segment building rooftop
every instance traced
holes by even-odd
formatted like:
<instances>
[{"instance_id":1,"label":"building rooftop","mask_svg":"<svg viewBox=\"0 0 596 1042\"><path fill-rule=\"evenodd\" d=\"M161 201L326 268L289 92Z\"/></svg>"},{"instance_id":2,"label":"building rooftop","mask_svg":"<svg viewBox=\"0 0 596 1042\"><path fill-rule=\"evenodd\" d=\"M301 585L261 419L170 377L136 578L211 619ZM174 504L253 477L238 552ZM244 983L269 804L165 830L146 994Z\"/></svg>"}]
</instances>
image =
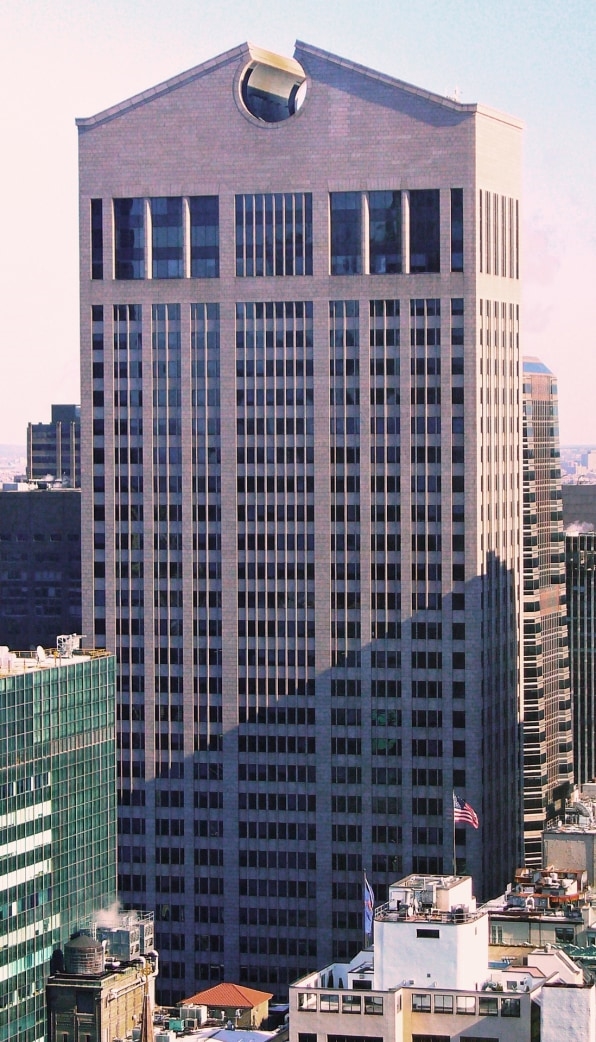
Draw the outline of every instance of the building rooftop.
<instances>
[{"instance_id":1,"label":"building rooftop","mask_svg":"<svg viewBox=\"0 0 596 1042\"><path fill-rule=\"evenodd\" d=\"M410 922L424 920L445 923L459 923L471 921L486 914L485 910L477 910L475 898L472 893L472 881L470 876L424 875L410 874L389 887L389 898L388 902L375 908L374 915L376 921Z\"/></svg>"},{"instance_id":2,"label":"building rooftop","mask_svg":"<svg viewBox=\"0 0 596 1042\"><path fill-rule=\"evenodd\" d=\"M528 356L523 358L523 372L529 374L549 375L552 376L554 375L550 369L540 360L537 358Z\"/></svg>"},{"instance_id":3,"label":"building rooftop","mask_svg":"<svg viewBox=\"0 0 596 1042\"><path fill-rule=\"evenodd\" d=\"M180 1002L178 1006L202 1005L228 1008L232 1007L250 1009L272 998L274 994L230 983L223 982L218 985L200 992Z\"/></svg>"},{"instance_id":4,"label":"building rooftop","mask_svg":"<svg viewBox=\"0 0 596 1042\"><path fill-rule=\"evenodd\" d=\"M108 656L109 652L104 649L88 649L81 651L79 647L81 636L73 634L57 636L57 648L48 650L38 645L36 652L26 651L10 651L8 647L0 644L0 677L20 675L38 670L44 670L72 665L95 658Z\"/></svg>"},{"instance_id":5,"label":"building rooftop","mask_svg":"<svg viewBox=\"0 0 596 1042\"><path fill-rule=\"evenodd\" d=\"M84 131L118 117L127 111L136 108L204 76L210 71L245 56L247 61L255 60L261 64L265 56L268 64L280 68L297 66L302 71L296 60L307 64L309 57L342 67L374 81L398 88L407 93L458 113L479 113L520 129L524 124L517 118L486 106L475 103L466 103L429 91L301 41L295 41L295 59L284 58L261 49L250 43L244 43L225 52L94 115L76 119L77 128Z\"/></svg>"}]
</instances>

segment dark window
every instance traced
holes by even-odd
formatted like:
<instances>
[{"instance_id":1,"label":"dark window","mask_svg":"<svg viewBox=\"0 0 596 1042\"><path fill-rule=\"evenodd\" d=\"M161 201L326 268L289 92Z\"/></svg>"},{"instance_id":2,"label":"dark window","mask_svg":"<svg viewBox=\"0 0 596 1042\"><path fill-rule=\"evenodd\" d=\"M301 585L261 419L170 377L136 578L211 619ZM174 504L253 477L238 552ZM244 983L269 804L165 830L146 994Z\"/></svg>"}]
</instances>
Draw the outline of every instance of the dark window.
<instances>
[{"instance_id":1,"label":"dark window","mask_svg":"<svg viewBox=\"0 0 596 1042\"><path fill-rule=\"evenodd\" d=\"M512 1017L519 1018L520 1016L521 1003L519 998L503 998L501 1001L501 1017Z\"/></svg>"},{"instance_id":2,"label":"dark window","mask_svg":"<svg viewBox=\"0 0 596 1042\"><path fill-rule=\"evenodd\" d=\"M401 193L389 191L371 191L369 195L369 259L371 274L402 273L401 245Z\"/></svg>"},{"instance_id":3,"label":"dark window","mask_svg":"<svg viewBox=\"0 0 596 1042\"><path fill-rule=\"evenodd\" d=\"M115 253L115 279L141 279L145 277L144 249L145 245L144 222L144 200L140 198L114 199Z\"/></svg>"},{"instance_id":4,"label":"dark window","mask_svg":"<svg viewBox=\"0 0 596 1042\"><path fill-rule=\"evenodd\" d=\"M498 998L490 996L481 996L479 999L479 1016L498 1016Z\"/></svg>"},{"instance_id":5,"label":"dark window","mask_svg":"<svg viewBox=\"0 0 596 1042\"><path fill-rule=\"evenodd\" d=\"M382 1037L361 1035L336 1035L329 1034L327 1037L327 1042L383 1042ZM299 1037L299 1042L300 1042L300 1035Z\"/></svg>"},{"instance_id":6,"label":"dark window","mask_svg":"<svg viewBox=\"0 0 596 1042\"><path fill-rule=\"evenodd\" d=\"M275 193L275 194L236 195L236 276L267 276L312 275L312 197L310 193Z\"/></svg>"},{"instance_id":7,"label":"dark window","mask_svg":"<svg viewBox=\"0 0 596 1042\"><path fill-rule=\"evenodd\" d=\"M412 1042L450 1042L450 1036L437 1035L433 1034L429 1035L424 1035L412 1034Z\"/></svg>"},{"instance_id":8,"label":"dark window","mask_svg":"<svg viewBox=\"0 0 596 1042\"><path fill-rule=\"evenodd\" d=\"M440 939L440 931L437 929L417 929L416 934L417 938L423 938Z\"/></svg>"},{"instance_id":9,"label":"dark window","mask_svg":"<svg viewBox=\"0 0 596 1042\"><path fill-rule=\"evenodd\" d=\"M362 197L360 192L335 192L330 195L331 207L331 275L345 275L360 274L362 270Z\"/></svg>"},{"instance_id":10,"label":"dark window","mask_svg":"<svg viewBox=\"0 0 596 1042\"><path fill-rule=\"evenodd\" d=\"M103 211L101 199L91 199L91 275L92 279L103 279Z\"/></svg>"},{"instance_id":11,"label":"dark window","mask_svg":"<svg viewBox=\"0 0 596 1042\"><path fill-rule=\"evenodd\" d=\"M463 189L451 189L451 271L463 271Z\"/></svg>"},{"instance_id":12,"label":"dark window","mask_svg":"<svg viewBox=\"0 0 596 1042\"><path fill-rule=\"evenodd\" d=\"M161 197L151 199L152 233L152 278L182 278L184 274L183 245L182 203L181 197Z\"/></svg>"},{"instance_id":13,"label":"dark window","mask_svg":"<svg viewBox=\"0 0 596 1042\"><path fill-rule=\"evenodd\" d=\"M440 271L440 206L438 190L419 190L410 192L410 272L415 273Z\"/></svg>"},{"instance_id":14,"label":"dark window","mask_svg":"<svg viewBox=\"0 0 596 1042\"><path fill-rule=\"evenodd\" d=\"M191 277L214 278L219 276L219 200L217 196L202 196L189 198L190 218L190 245Z\"/></svg>"},{"instance_id":15,"label":"dark window","mask_svg":"<svg viewBox=\"0 0 596 1042\"><path fill-rule=\"evenodd\" d=\"M449 1035L412 1035L412 1042L450 1042Z\"/></svg>"}]
</instances>

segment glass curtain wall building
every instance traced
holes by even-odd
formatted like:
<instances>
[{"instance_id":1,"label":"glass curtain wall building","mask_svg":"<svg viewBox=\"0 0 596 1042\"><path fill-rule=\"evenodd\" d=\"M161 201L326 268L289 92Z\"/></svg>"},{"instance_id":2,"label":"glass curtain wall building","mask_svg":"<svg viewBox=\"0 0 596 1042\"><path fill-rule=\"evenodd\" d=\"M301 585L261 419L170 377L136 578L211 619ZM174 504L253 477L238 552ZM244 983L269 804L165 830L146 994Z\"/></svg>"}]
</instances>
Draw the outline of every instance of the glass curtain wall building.
<instances>
[{"instance_id":1,"label":"glass curtain wall building","mask_svg":"<svg viewBox=\"0 0 596 1042\"><path fill-rule=\"evenodd\" d=\"M0 714L2 739L0 767L0 1039L27 1042L43 1039L46 1031L45 986L53 950L63 945L82 922L115 900L116 860L115 658L104 652L72 655L69 650L45 657L41 651L33 658L10 654L5 647L0 648Z\"/></svg>"},{"instance_id":2,"label":"glass curtain wall building","mask_svg":"<svg viewBox=\"0 0 596 1042\"><path fill-rule=\"evenodd\" d=\"M524 844L525 864L539 868L542 864L542 832L546 823L563 814L566 797L573 783L572 717L565 587L565 540L562 509L557 386L556 378L538 358L523 359L524 459Z\"/></svg>"},{"instance_id":3,"label":"glass curtain wall building","mask_svg":"<svg viewBox=\"0 0 596 1042\"><path fill-rule=\"evenodd\" d=\"M461 105L299 42L292 60L244 45L116 107L80 121L84 630L117 653L119 668L119 889L125 903L155 907L162 1001L170 1002L224 978L284 993L288 982L314 966L349 956L361 944L363 867L382 901L396 872L452 872L454 859L486 897L504 887L521 856L521 440L519 328L520 122L478 105ZM482 828L453 830L453 788L477 809Z\"/></svg>"}]
</instances>

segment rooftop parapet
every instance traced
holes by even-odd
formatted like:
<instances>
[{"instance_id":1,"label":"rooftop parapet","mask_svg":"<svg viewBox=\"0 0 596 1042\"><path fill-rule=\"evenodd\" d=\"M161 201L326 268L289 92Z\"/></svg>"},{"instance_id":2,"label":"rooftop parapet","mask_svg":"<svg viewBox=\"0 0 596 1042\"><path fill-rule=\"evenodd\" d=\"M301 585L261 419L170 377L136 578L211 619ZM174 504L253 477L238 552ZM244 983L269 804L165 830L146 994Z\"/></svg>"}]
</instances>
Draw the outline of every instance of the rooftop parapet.
<instances>
[{"instance_id":1,"label":"rooftop parapet","mask_svg":"<svg viewBox=\"0 0 596 1042\"><path fill-rule=\"evenodd\" d=\"M53 649L46 649L39 645L35 652L30 651L12 651L6 646L0 646L0 677L19 675L37 670L42 670L71 665L79 662L110 655L106 649L86 649L82 652L79 647L81 636L74 634L57 636L57 647Z\"/></svg>"}]
</instances>

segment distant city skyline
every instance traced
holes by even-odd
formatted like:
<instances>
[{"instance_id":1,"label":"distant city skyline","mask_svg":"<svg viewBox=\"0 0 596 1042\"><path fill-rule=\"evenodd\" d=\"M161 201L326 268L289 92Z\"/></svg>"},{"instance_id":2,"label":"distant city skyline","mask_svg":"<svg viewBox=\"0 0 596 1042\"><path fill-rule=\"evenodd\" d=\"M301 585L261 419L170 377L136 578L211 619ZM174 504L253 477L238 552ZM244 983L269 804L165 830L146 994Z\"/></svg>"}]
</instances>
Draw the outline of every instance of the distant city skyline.
<instances>
[{"instance_id":1,"label":"distant city skyline","mask_svg":"<svg viewBox=\"0 0 596 1042\"><path fill-rule=\"evenodd\" d=\"M558 375L562 445L596 441L592 394L596 373L593 327L585 325L580 301L590 298L596 259L596 212L589 173L595 167L596 143L585 114L595 110L596 82L593 59L596 25L593 5L586 0L557 4L503 2L497 9L485 0L422 0L414 6L375 0L364 6L350 0L326 10L312 0L258 7L228 2L176 0L165 9L153 0L79 4L72 0L5 0L0 18L0 75L3 81L2 131L6 161L0 173L5 209L0 247L0 282L3 292L3 377L0 387L0 443L22 443L27 423L47 420L51 402L79 401L77 174L75 116L87 116L246 40L290 56L296 37L430 90L501 109L526 121L525 144L522 261L526 291L522 312L522 351L540 357Z\"/></svg>"}]
</instances>

